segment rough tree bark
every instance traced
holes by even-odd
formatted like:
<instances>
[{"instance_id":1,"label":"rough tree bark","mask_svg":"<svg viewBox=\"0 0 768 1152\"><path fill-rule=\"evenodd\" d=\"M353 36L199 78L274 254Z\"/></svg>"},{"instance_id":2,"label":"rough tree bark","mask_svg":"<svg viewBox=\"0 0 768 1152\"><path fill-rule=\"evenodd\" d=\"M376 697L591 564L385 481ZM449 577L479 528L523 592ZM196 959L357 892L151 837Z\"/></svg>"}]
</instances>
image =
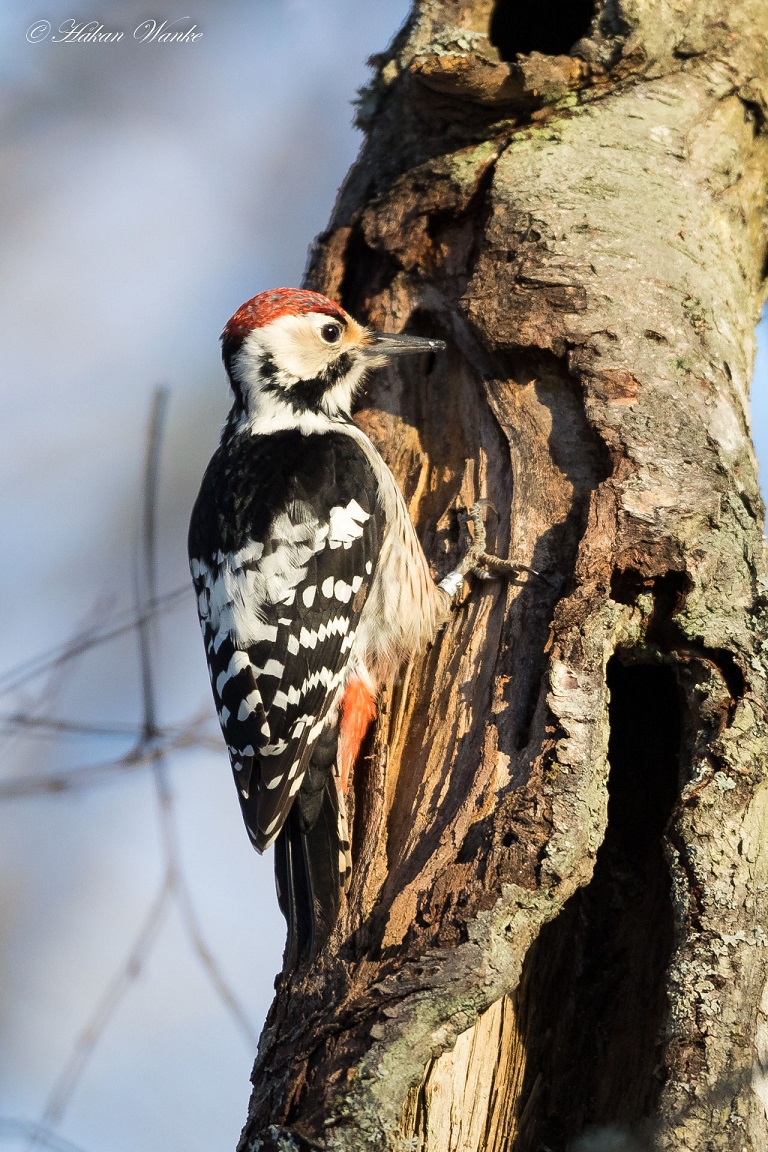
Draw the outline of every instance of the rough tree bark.
<instances>
[{"instance_id":1,"label":"rough tree bark","mask_svg":"<svg viewBox=\"0 0 768 1152\"><path fill-rule=\"evenodd\" d=\"M338 929L316 965L280 979L260 1047L242 1150L287 1148L537 1151L596 1146L582 1136L592 1126L610 1126L600 1147L764 1152L768 1145L768 979L765 567L762 506L749 436L748 390L766 267L768 8L763 0L555 0L529 5L480 0L419 0L360 105L368 137L311 260L309 281L378 327L443 336L450 351L433 362L381 375L372 383L358 417L395 469L437 574L447 571L461 544L462 510L483 495L495 502L495 547L544 575L478 585L428 654L396 684L354 784L354 880Z\"/></svg>"}]
</instances>

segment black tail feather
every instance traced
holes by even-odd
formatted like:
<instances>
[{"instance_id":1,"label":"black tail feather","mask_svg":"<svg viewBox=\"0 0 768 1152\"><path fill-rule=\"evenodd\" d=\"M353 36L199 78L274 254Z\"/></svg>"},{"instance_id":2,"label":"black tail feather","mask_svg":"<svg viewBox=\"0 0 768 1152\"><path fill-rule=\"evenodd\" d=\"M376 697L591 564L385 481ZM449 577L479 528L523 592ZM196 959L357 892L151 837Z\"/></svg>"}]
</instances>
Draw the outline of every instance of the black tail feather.
<instances>
[{"instance_id":1,"label":"black tail feather","mask_svg":"<svg viewBox=\"0 0 768 1152\"><path fill-rule=\"evenodd\" d=\"M343 874L340 868L339 805L338 787L331 765L316 762L318 748L275 845L275 869L279 904L287 923L287 938L284 956L284 970L289 970L302 960L314 960L330 933L338 915Z\"/></svg>"}]
</instances>

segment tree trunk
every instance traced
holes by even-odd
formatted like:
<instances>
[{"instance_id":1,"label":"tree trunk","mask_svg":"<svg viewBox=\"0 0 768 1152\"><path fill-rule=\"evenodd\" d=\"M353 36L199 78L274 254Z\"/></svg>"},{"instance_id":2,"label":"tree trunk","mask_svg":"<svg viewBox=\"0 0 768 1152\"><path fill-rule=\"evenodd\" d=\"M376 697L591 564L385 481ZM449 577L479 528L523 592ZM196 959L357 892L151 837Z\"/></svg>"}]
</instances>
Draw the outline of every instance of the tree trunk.
<instances>
[{"instance_id":1,"label":"tree trunk","mask_svg":"<svg viewBox=\"0 0 768 1152\"><path fill-rule=\"evenodd\" d=\"M764 515L749 438L748 391L766 259L768 4L761 0L604 0L550 0L537 6L479 0L420 0L360 104L368 138L311 261L310 282L377 327L444 336L450 350L432 362L378 375L358 416L395 471L438 577L448 571L462 546L463 509L485 496L494 548L542 574L479 583L433 646L389 691L375 737L354 779L354 878L337 930L315 966L281 977L260 1046L242 1150L306 1148L484 1152L643 1148L764 1152L768 1145L768 844Z\"/></svg>"}]
</instances>

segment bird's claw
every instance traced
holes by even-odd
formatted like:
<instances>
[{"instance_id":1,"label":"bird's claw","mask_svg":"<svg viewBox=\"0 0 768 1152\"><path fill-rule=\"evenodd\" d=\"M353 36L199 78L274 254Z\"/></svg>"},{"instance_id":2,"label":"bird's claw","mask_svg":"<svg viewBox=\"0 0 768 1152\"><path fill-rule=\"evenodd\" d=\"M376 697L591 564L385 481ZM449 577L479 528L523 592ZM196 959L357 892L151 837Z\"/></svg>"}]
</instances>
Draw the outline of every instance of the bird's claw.
<instances>
[{"instance_id":1,"label":"bird's claw","mask_svg":"<svg viewBox=\"0 0 768 1152\"><path fill-rule=\"evenodd\" d=\"M544 579L549 579L537 570L508 559L504 559L486 551L487 541L483 509L490 508L498 515L498 511L489 499L481 499L472 505L468 512L468 522L472 527L472 539L469 547L454 571L449 574L439 585L453 597L459 593L469 572L481 579L491 579L495 577L513 578L523 573Z\"/></svg>"}]
</instances>

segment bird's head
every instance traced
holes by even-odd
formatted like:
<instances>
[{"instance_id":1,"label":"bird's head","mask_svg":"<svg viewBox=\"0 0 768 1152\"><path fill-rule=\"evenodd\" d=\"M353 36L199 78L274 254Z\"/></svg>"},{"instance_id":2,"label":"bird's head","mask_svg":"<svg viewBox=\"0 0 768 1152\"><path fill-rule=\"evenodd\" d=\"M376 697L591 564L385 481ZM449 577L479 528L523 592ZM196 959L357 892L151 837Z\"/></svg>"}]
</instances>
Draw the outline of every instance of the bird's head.
<instances>
[{"instance_id":1,"label":"bird's head","mask_svg":"<svg viewBox=\"0 0 768 1152\"><path fill-rule=\"evenodd\" d=\"M242 305L226 324L222 337L222 356L242 419L262 419L276 426L314 417L336 419L349 417L351 405L368 369L384 365L391 357L445 348L443 341L402 334L376 333L358 323L335 302L315 292L300 289L280 288L261 293Z\"/></svg>"}]
</instances>

